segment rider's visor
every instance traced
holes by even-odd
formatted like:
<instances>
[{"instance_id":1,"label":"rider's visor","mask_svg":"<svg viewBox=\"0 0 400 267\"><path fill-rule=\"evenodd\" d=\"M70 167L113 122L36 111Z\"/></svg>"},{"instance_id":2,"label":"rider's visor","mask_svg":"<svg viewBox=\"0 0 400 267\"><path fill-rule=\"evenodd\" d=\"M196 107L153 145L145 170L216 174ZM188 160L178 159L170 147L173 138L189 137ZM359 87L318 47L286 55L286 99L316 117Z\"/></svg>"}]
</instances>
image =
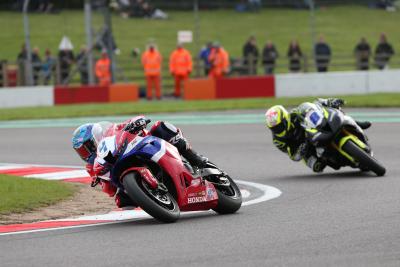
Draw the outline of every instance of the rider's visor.
<instances>
[{"instance_id":1,"label":"rider's visor","mask_svg":"<svg viewBox=\"0 0 400 267\"><path fill-rule=\"evenodd\" d=\"M85 162L88 162L91 157L96 150L96 148L92 140L89 140L84 143L84 144L77 148L75 148L76 151Z\"/></svg>"}]
</instances>

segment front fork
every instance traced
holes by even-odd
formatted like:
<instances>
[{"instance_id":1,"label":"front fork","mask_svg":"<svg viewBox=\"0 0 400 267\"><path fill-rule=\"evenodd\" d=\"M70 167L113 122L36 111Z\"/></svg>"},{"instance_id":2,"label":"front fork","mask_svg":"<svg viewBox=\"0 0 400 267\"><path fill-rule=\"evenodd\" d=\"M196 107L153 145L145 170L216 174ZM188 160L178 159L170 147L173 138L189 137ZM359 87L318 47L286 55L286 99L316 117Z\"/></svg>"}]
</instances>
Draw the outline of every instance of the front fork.
<instances>
[{"instance_id":1,"label":"front fork","mask_svg":"<svg viewBox=\"0 0 400 267\"><path fill-rule=\"evenodd\" d=\"M370 153L371 152L369 146L359 139L358 137L351 133L345 130L343 130L344 136L339 139L337 143L336 142L332 142L332 146L342 155L354 164L356 163L356 162L353 157L346 152L342 149L345 143L349 141L351 141L364 150L368 153Z\"/></svg>"}]
</instances>

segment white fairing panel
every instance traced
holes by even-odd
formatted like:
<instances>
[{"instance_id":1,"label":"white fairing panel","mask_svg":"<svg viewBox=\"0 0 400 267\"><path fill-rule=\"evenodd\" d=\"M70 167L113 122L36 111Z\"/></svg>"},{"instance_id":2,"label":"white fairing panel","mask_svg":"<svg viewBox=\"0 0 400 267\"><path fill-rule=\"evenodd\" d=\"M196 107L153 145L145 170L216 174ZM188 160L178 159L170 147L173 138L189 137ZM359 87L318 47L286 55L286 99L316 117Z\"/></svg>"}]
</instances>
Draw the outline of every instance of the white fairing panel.
<instances>
[{"instance_id":1,"label":"white fairing panel","mask_svg":"<svg viewBox=\"0 0 400 267\"><path fill-rule=\"evenodd\" d=\"M116 150L116 137L114 136L109 136L111 137L106 137L100 141L99 145L98 146L97 153L98 157L102 158L104 159L110 152L113 156Z\"/></svg>"},{"instance_id":2,"label":"white fairing panel","mask_svg":"<svg viewBox=\"0 0 400 267\"><path fill-rule=\"evenodd\" d=\"M164 140L161 140L161 147L159 151L155 154L152 156L151 160L155 162L158 162L162 156L164 156L166 152L166 145Z\"/></svg>"}]
</instances>

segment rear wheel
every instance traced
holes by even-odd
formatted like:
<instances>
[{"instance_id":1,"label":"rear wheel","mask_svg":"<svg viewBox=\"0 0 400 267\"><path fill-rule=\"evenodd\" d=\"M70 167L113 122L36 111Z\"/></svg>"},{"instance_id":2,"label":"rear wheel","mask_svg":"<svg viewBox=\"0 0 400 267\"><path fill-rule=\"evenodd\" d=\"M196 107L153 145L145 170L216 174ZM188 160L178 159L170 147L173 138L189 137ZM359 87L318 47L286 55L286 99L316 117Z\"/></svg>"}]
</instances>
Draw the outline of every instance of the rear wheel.
<instances>
[{"instance_id":1,"label":"rear wheel","mask_svg":"<svg viewBox=\"0 0 400 267\"><path fill-rule=\"evenodd\" d=\"M366 171L364 170L369 170L374 172L377 176L382 176L385 174L386 170L378 161L363 150L353 142L349 141L344 144L342 149L347 153L353 157L360 165L360 169Z\"/></svg>"},{"instance_id":2,"label":"rear wheel","mask_svg":"<svg viewBox=\"0 0 400 267\"><path fill-rule=\"evenodd\" d=\"M218 205L213 210L220 214L226 214L235 213L241 206L242 202L242 198L241 193L236 183L228 176L219 178L220 182L218 183L213 182L217 192L218 196Z\"/></svg>"},{"instance_id":3,"label":"rear wheel","mask_svg":"<svg viewBox=\"0 0 400 267\"><path fill-rule=\"evenodd\" d=\"M174 222L179 219L180 215L180 210L176 201L169 192L167 192L157 189L153 189L148 186L146 182L142 179L138 173L132 172L123 177L123 183L124 187L128 193L129 197L134 201L146 212L158 220L164 222L169 223Z\"/></svg>"}]
</instances>

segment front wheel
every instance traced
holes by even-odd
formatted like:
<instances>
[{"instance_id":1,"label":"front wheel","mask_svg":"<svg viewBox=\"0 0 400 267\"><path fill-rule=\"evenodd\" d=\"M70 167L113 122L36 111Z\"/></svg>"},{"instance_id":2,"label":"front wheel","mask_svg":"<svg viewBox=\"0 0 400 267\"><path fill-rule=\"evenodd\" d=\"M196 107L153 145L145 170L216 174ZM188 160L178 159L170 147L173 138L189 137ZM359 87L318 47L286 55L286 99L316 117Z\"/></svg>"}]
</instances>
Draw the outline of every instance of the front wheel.
<instances>
[{"instance_id":1,"label":"front wheel","mask_svg":"<svg viewBox=\"0 0 400 267\"><path fill-rule=\"evenodd\" d=\"M162 222L169 223L175 222L179 219L180 215L180 210L176 200L172 197L170 193L166 192L156 189L151 189L145 182L138 173L132 172L123 177L123 184L130 198L138 204L144 211L152 216L156 219Z\"/></svg>"},{"instance_id":2,"label":"front wheel","mask_svg":"<svg viewBox=\"0 0 400 267\"><path fill-rule=\"evenodd\" d=\"M349 141L344 144L342 149L347 153L353 157L360 165L360 169L365 170L370 170L374 172L377 176L382 176L385 174L386 170L376 159L371 156L366 152L359 147L353 142Z\"/></svg>"},{"instance_id":3,"label":"front wheel","mask_svg":"<svg viewBox=\"0 0 400 267\"><path fill-rule=\"evenodd\" d=\"M242 203L242 198L241 193L236 183L229 176L225 176L224 179L220 179L221 184L213 183L216 189L218 196L218 202L217 206L213 210L220 214L226 214L235 213L241 207Z\"/></svg>"}]
</instances>

